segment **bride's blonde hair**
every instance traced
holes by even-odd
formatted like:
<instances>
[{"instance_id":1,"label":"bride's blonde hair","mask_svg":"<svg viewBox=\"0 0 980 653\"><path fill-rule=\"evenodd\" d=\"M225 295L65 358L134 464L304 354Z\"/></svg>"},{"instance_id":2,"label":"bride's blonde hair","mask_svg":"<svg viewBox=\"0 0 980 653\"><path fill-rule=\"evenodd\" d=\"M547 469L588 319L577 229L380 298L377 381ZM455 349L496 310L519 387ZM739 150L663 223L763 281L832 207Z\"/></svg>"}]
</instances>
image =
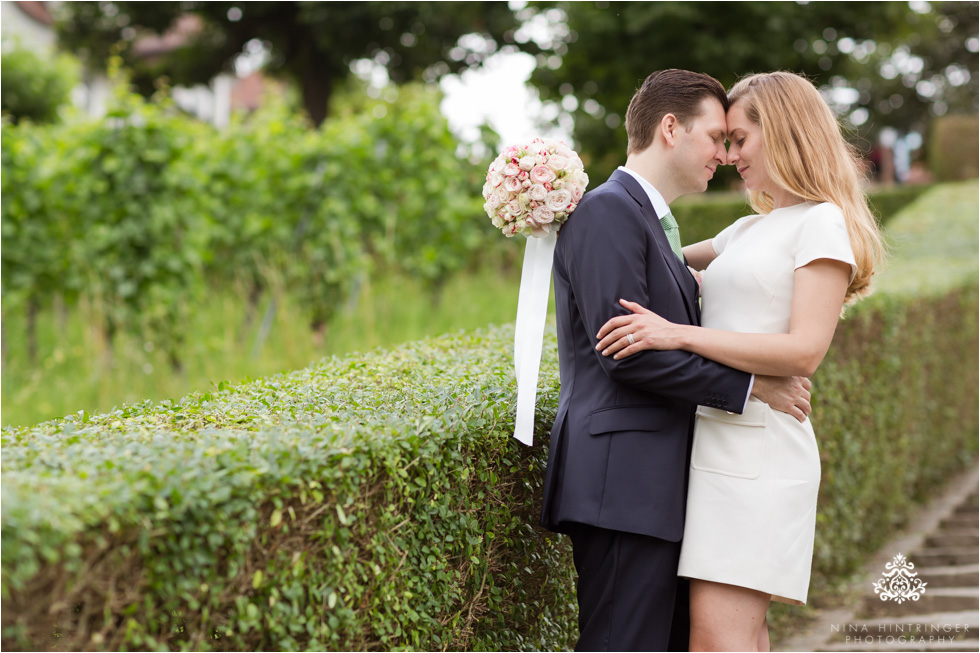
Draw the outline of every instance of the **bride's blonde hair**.
<instances>
[{"instance_id":1,"label":"bride's blonde hair","mask_svg":"<svg viewBox=\"0 0 980 653\"><path fill-rule=\"evenodd\" d=\"M884 245L877 222L869 207L862 185L860 158L855 149L844 138L836 118L814 85L803 77L786 71L752 75L740 80L729 92L730 105L740 103L748 119L761 127L765 145L765 161L769 176L780 187L807 201L826 202L836 205L844 214L857 271L847 290L844 304L850 304L869 294L875 267L884 258ZM749 203L755 211L764 214L773 210L773 199L768 193L753 191L749 193Z\"/></svg>"}]
</instances>

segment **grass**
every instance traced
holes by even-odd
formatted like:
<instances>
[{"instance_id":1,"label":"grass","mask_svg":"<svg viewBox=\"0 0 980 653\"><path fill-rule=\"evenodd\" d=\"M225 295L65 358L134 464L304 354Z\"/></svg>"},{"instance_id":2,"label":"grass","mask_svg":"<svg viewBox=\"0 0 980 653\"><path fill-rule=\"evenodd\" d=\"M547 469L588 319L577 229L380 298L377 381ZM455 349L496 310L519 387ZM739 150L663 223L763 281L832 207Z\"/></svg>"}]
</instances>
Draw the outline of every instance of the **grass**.
<instances>
[{"instance_id":1,"label":"grass","mask_svg":"<svg viewBox=\"0 0 980 653\"><path fill-rule=\"evenodd\" d=\"M6 315L4 326L8 353L2 369L2 425L27 426L83 410L92 413L107 411L125 403L181 397L192 392L209 390L224 380L233 383L306 366L322 357L374 349L445 333L512 321L516 315L520 268L520 259L504 270L489 268L457 275L446 283L437 302L418 281L400 276L365 283L356 302L345 307L329 325L322 340L311 332L303 309L287 297L279 296L267 339L257 348L258 332L270 298L266 296L249 331L241 336L246 301L231 289L212 295L191 311L192 322L184 352L184 371L176 375L153 342L137 337L119 337L111 357L93 325L98 323L98 308L85 301L66 315L51 309L41 312L37 325L38 359L33 365L26 359L23 315Z\"/></svg>"}]
</instances>

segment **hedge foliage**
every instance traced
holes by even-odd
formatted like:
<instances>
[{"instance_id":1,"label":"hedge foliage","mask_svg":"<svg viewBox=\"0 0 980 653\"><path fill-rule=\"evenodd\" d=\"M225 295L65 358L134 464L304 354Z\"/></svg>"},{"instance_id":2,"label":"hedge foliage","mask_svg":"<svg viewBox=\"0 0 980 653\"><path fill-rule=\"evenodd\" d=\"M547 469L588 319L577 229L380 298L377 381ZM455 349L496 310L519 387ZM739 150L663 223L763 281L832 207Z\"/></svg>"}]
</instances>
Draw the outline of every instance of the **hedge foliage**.
<instances>
[{"instance_id":1,"label":"hedge foliage","mask_svg":"<svg viewBox=\"0 0 980 653\"><path fill-rule=\"evenodd\" d=\"M2 441L2 619L4 648L292 650L302 649L553 650L569 646L575 631L573 570L566 541L536 528L548 429L557 409L558 375L553 331L545 344L537 411L538 445L529 450L510 438L516 392L511 355L513 328L494 327L370 353L326 360L299 371L155 405L149 402L98 415L83 413L30 428L4 429ZM893 260L881 275L883 291L849 311L815 380L814 425L821 445L823 472L814 565L817 580L849 572L910 513L913 499L926 497L954 471L974 461L977 451L977 188L975 183L936 188L892 223ZM951 252L957 261L931 273L938 283L917 285L920 261Z\"/></svg>"},{"instance_id":2,"label":"hedge foliage","mask_svg":"<svg viewBox=\"0 0 980 653\"><path fill-rule=\"evenodd\" d=\"M147 403L100 415L77 415L32 429L6 430L3 436L3 648L254 650L341 649L507 650L511 648L548 649L567 641L572 623L570 562L563 542L533 527L546 448L528 449L512 440L513 367L505 342L512 340L512 330L500 329L417 343L394 350L325 361L300 371L159 405ZM537 425L543 430L554 417L557 387L553 381L543 394ZM545 363L545 379L557 379L554 359Z\"/></svg>"},{"instance_id":3,"label":"hedge foliage","mask_svg":"<svg viewBox=\"0 0 980 653\"><path fill-rule=\"evenodd\" d=\"M975 115L954 114L935 118L932 123L928 145L928 157L929 167L937 181L965 180L976 178L978 174L978 160L980 160L980 119Z\"/></svg>"}]
</instances>

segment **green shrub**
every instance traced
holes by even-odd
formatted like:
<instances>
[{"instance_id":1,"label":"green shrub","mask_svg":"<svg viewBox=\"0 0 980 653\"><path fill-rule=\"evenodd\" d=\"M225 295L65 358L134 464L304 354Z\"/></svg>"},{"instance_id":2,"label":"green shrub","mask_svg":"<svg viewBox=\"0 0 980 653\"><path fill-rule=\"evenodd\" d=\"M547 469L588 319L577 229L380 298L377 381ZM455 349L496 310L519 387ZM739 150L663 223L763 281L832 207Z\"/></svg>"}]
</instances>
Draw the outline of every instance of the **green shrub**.
<instances>
[{"instance_id":1,"label":"green shrub","mask_svg":"<svg viewBox=\"0 0 980 653\"><path fill-rule=\"evenodd\" d=\"M481 217L478 170L457 156L457 144L439 110L440 95L419 86L400 87L391 100L370 100L363 114L340 114L317 130L275 104L220 131L177 112L162 94L151 101L119 91L106 118L46 126L3 124L3 272L1 278L6 310L50 305L54 296L64 297L69 305L81 296L99 303L108 342L119 331L145 335L169 350L178 368L189 300L210 289L244 282L252 314L262 292L274 285L307 309L311 328L323 329L373 263L383 270L401 272L425 282L432 292L439 289L450 274L499 249L495 233Z\"/></svg>"},{"instance_id":2,"label":"green shrub","mask_svg":"<svg viewBox=\"0 0 980 653\"><path fill-rule=\"evenodd\" d=\"M169 648L237 650L354 649L557 650L568 646L575 633L573 569L565 540L536 528L548 431L556 411L559 385L554 331L545 343L536 417L537 445L529 450L511 439L515 387L511 354L513 328L501 327L427 340L392 350L323 361L307 369L156 405L149 402L94 416L83 413L35 427L3 431L2 595L4 648ZM823 470L814 563L815 583L851 572L926 497L954 471L975 461L977 449L977 262L976 185L937 188L892 225L893 241L912 242L944 234L939 230L916 234L925 211L964 241L953 275L934 274L938 284L916 289L917 262L943 247L898 247L880 285L891 288L851 309L815 379L814 427L820 442Z\"/></svg>"},{"instance_id":3,"label":"green shrub","mask_svg":"<svg viewBox=\"0 0 980 653\"><path fill-rule=\"evenodd\" d=\"M9 118L14 125L26 120L38 123L48 123L57 121L59 110L69 103L72 89L81 80L78 62L67 55L52 55L42 57L27 49L18 46L0 55L0 107L4 116Z\"/></svg>"},{"instance_id":4,"label":"green shrub","mask_svg":"<svg viewBox=\"0 0 980 653\"><path fill-rule=\"evenodd\" d=\"M975 179L978 175L978 159L980 159L980 119L975 115L949 115L934 119L928 145L929 168L937 181L945 181Z\"/></svg>"},{"instance_id":5,"label":"green shrub","mask_svg":"<svg viewBox=\"0 0 980 653\"><path fill-rule=\"evenodd\" d=\"M330 360L301 371L156 406L148 403L97 416L81 415L3 434L3 556L4 646L56 645L60 648L216 648L225 650L328 649L547 649L566 641L573 621L568 593L571 566L563 541L534 528L546 448L525 448L512 439L513 365L506 347L513 333L500 329L419 343L394 350ZM545 364L546 388L537 426L543 430L555 416L557 370L553 359Z\"/></svg>"}]
</instances>

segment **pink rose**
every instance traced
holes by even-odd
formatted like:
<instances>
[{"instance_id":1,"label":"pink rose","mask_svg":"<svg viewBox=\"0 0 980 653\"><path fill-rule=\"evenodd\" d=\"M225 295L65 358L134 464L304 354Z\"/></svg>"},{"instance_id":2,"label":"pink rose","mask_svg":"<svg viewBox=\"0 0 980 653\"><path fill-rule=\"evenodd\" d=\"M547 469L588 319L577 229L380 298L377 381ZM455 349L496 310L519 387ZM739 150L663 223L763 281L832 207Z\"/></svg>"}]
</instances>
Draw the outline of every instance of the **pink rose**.
<instances>
[{"instance_id":1,"label":"pink rose","mask_svg":"<svg viewBox=\"0 0 980 653\"><path fill-rule=\"evenodd\" d=\"M503 173L505 176L512 177L520 173L520 168L514 163L510 162L505 165L503 169Z\"/></svg>"},{"instance_id":2,"label":"pink rose","mask_svg":"<svg viewBox=\"0 0 980 653\"><path fill-rule=\"evenodd\" d=\"M503 186L508 192L517 192L522 188L522 184L520 180L513 176L509 176L504 179Z\"/></svg>"},{"instance_id":3,"label":"pink rose","mask_svg":"<svg viewBox=\"0 0 980 653\"><path fill-rule=\"evenodd\" d=\"M522 208L518 200L514 199L507 203L507 209L510 214L514 216L519 216L522 212Z\"/></svg>"},{"instance_id":4,"label":"pink rose","mask_svg":"<svg viewBox=\"0 0 980 653\"><path fill-rule=\"evenodd\" d=\"M533 182L542 184L549 183L556 179L556 175L548 166L542 165L537 165L531 171L531 178Z\"/></svg>"},{"instance_id":5,"label":"pink rose","mask_svg":"<svg viewBox=\"0 0 980 653\"><path fill-rule=\"evenodd\" d=\"M570 191L573 203L578 203L581 199L583 195L582 188L579 184L569 184L566 189Z\"/></svg>"}]
</instances>

